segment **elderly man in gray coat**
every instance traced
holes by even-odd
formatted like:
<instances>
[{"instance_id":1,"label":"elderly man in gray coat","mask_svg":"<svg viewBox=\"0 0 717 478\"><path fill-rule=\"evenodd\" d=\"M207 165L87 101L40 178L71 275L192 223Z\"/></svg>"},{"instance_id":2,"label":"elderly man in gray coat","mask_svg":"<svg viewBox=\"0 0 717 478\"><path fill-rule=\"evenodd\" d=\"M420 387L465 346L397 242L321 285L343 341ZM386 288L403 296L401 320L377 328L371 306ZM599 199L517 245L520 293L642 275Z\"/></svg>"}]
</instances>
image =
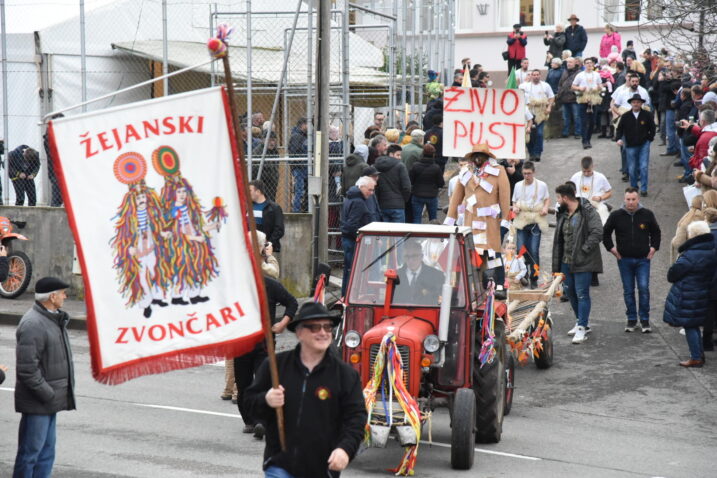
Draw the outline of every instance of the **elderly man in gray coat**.
<instances>
[{"instance_id":1,"label":"elderly man in gray coat","mask_svg":"<svg viewBox=\"0 0 717 478\"><path fill-rule=\"evenodd\" d=\"M18 449L12 478L29 477L47 477L51 476L55 455L56 412L75 409L73 360L67 330L68 314L60 309L64 302L69 285L56 278L46 277L37 281L35 288L35 304L22 318L17 329L15 404L16 411L22 414L19 430Z\"/></svg>"}]
</instances>

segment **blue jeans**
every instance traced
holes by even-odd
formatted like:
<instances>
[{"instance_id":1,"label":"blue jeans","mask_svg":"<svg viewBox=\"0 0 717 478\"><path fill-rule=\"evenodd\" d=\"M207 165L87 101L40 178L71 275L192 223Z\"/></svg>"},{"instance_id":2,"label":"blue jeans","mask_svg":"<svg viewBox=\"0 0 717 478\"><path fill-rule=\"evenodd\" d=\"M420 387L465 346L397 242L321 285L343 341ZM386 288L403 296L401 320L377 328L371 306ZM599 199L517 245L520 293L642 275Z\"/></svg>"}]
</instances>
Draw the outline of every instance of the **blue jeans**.
<instances>
[{"instance_id":1,"label":"blue jeans","mask_svg":"<svg viewBox=\"0 0 717 478\"><path fill-rule=\"evenodd\" d=\"M528 252L524 256L525 262L528 269L528 279L535 284L539 278L535 276L535 271L533 264L539 265L539 254L541 238L541 231L537 224L531 224L517 230L517 239L516 246L518 251L525 245Z\"/></svg>"},{"instance_id":2,"label":"blue jeans","mask_svg":"<svg viewBox=\"0 0 717 478\"><path fill-rule=\"evenodd\" d=\"M44 415L22 413L19 429L18 449L14 467L13 478L45 478L51 476L55 455L56 431L56 414Z\"/></svg>"},{"instance_id":3,"label":"blue jeans","mask_svg":"<svg viewBox=\"0 0 717 478\"><path fill-rule=\"evenodd\" d=\"M570 126L572 121L574 128L574 135L581 136L581 120L577 103L564 103L562 107L563 124L562 135L567 137L570 133Z\"/></svg>"},{"instance_id":4,"label":"blue jeans","mask_svg":"<svg viewBox=\"0 0 717 478\"><path fill-rule=\"evenodd\" d=\"M643 145L634 147L626 147L626 153L631 186L637 188L639 179L640 189L642 192L647 191L648 187L649 154L651 142L647 140Z\"/></svg>"},{"instance_id":5,"label":"blue jeans","mask_svg":"<svg viewBox=\"0 0 717 478\"><path fill-rule=\"evenodd\" d=\"M307 185L308 171L306 167L303 166L299 167L294 167L292 170L292 175L294 179L294 195L292 203L292 212L296 213L301 212L305 212L303 205L305 198Z\"/></svg>"},{"instance_id":6,"label":"blue jeans","mask_svg":"<svg viewBox=\"0 0 717 478\"><path fill-rule=\"evenodd\" d=\"M544 131L545 122L543 122L531 129L530 137L530 141L527 146L530 157L540 157L543 151Z\"/></svg>"},{"instance_id":7,"label":"blue jeans","mask_svg":"<svg viewBox=\"0 0 717 478\"><path fill-rule=\"evenodd\" d=\"M690 358L694 360L701 360L703 355L703 344L699 327L685 327L685 334L687 342L690 352Z\"/></svg>"},{"instance_id":8,"label":"blue jeans","mask_svg":"<svg viewBox=\"0 0 717 478\"><path fill-rule=\"evenodd\" d=\"M590 113L588 109L591 105L585 104L578 104L579 107L581 122L582 140L583 144L589 144L592 136L595 123L597 116L598 106L592 106L592 110Z\"/></svg>"},{"instance_id":9,"label":"blue jeans","mask_svg":"<svg viewBox=\"0 0 717 478\"><path fill-rule=\"evenodd\" d=\"M437 218L438 197L430 198L412 196L411 200L412 206L413 224L421 224L422 214L425 206L428 210L429 220L433 220Z\"/></svg>"},{"instance_id":10,"label":"blue jeans","mask_svg":"<svg viewBox=\"0 0 717 478\"><path fill-rule=\"evenodd\" d=\"M342 236L342 246L344 253L344 265L341 296L344 297L346 293L351 272L352 265L354 257L356 245L355 239L350 239Z\"/></svg>"},{"instance_id":11,"label":"blue jeans","mask_svg":"<svg viewBox=\"0 0 717 478\"><path fill-rule=\"evenodd\" d=\"M679 146L678 139L676 131L675 120L675 110L669 109L665 112L665 123L666 133L667 149L667 153L675 153L679 151Z\"/></svg>"},{"instance_id":12,"label":"blue jeans","mask_svg":"<svg viewBox=\"0 0 717 478\"><path fill-rule=\"evenodd\" d=\"M584 327L588 326L590 310L591 310L591 299L589 293L590 284L592 279L592 272L581 272L571 273L569 264L561 263L561 271L565 276L564 291L569 299L572 309L576 316L578 325Z\"/></svg>"},{"instance_id":13,"label":"blue jeans","mask_svg":"<svg viewBox=\"0 0 717 478\"><path fill-rule=\"evenodd\" d=\"M684 145L684 141L680 138L680 160L683 166L684 170L684 176L686 177L692 174L692 169L689 164L689 160L692 154L688 151L688 147Z\"/></svg>"},{"instance_id":14,"label":"blue jeans","mask_svg":"<svg viewBox=\"0 0 717 478\"><path fill-rule=\"evenodd\" d=\"M384 222L397 223L405 223L405 209L382 209L381 211L383 218ZM420 224L420 217L419 222Z\"/></svg>"},{"instance_id":15,"label":"blue jeans","mask_svg":"<svg viewBox=\"0 0 717 478\"><path fill-rule=\"evenodd\" d=\"M646 258L634 258L624 257L617 262L622 282L624 299L626 309L626 313L628 322L636 322L638 317L638 310L635 298L635 283L637 285L639 300L639 320L642 322L649 322L650 300L649 280L650 270L650 261Z\"/></svg>"},{"instance_id":16,"label":"blue jeans","mask_svg":"<svg viewBox=\"0 0 717 478\"><path fill-rule=\"evenodd\" d=\"M270 466L265 470L264 478L298 478L288 472L282 468L274 466Z\"/></svg>"}]
</instances>

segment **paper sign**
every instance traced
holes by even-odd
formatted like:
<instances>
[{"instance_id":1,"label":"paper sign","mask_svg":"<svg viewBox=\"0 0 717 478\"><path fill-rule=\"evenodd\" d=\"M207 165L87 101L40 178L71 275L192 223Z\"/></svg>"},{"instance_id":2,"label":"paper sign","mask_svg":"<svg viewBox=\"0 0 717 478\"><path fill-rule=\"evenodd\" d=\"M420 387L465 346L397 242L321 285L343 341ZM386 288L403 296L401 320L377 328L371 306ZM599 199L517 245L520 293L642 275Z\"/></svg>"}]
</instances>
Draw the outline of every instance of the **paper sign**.
<instances>
[{"instance_id":1,"label":"paper sign","mask_svg":"<svg viewBox=\"0 0 717 478\"><path fill-rule=\"evenodd\" d=\"M491 217L496 218L500 213L500 206L496 204L486 207L482 207L478 209L476 215L480 217Z\"/></svg>"},{"instance_id":2,"label":"paper sign","mask_svg":"<svg viewBox=\"0 0 717 478\"><path fill-rule=\"evenodd\" d=\"M481 233L477 234L473 234L473 238L474 244L483 244L487 243L487 237L486 233Z\"/></svg>"},{"instance_id":3,"label":"paper sign","mask_svg":"<svg viewBox=\"0 0 717 478\"><path fill-rule=\"evenodd\" d=\"M476 220L472 222L472 229L481 230L485 230L487 229L487 225L486 222L477 220Z\"/></svg>"},{"instance_id":4,"label":"paper sign","mask_svg":"<svg viewBox=\"0 0 717 478\"><path fill-rule=\"evenodd\" d=\"M484 179L481 179L480 181L480 185L486 192L491 193L493 189L493 185L491 183Z\"/></svg>"},{"instance_id":5,"label":"paper sign","mask_svg":"<svg viewBox=\"0 0 717 478\"><path fill-rule=\"evenodd\" d=\"M500 170L499 169L489 165L484 168L484 171L489 174L494 176L498 176L500 172Z\"/></svg>"},{"instance_id":6,"label":"paper sign","mask_svg":"<svg viewBox=\"0 0 717 478\"><path fill-rule=\"evenodd\" d=\"M487 143L492 152L499 158L525 159L525 138L526 112L524 91L516 89L496 89L449 87L444 91L444 131L443 152L444 156L463 156L470 152L474 144Z\"/></svg>"},{"instance_id":7,"label":"paper sign","mask_svg":"<svg viewBox=\"0 0 717 478\"><path fill-rule=\"evenodd\" d=\"M467 209L472 209L476 205L477 201L476 197L473 194L466 199L466 203Z\"/></svg>"}]
</instances>

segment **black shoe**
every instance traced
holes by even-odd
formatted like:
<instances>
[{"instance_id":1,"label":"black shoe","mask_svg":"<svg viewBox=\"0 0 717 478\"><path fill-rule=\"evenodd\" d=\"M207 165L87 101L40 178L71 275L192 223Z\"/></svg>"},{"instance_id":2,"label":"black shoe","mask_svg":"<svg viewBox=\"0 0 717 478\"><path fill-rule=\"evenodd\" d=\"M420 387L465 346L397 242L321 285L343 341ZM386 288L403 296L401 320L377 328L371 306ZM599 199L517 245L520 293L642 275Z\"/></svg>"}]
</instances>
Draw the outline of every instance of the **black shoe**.
<instances>
[{"instance_id":1,"label":"black shoe","mask_svg":"<svg viewBox=\"0 0 717 478\"><path fill-rule=\"evenodd\" d=\"M653 332L652 331L649 321L641 321L640 323L641 331L644 334Z\"/></svg>"},{"instance_id":2,"label":"black shoe","mask_svg":"<svg viewBox=\"0 0 717 478\"><path fill-rule=\"evenodd\" d=\"M627 173L623 173L622 178L622 182L628 182L629 180L629 175Z\"/></svg>"},{"instance_id":3,"label":"black shoe","mask_svg":"<svg viewBox=\"0 0 717 478\"><path fill-rule=\"evenodd\" d=\"M153 305L158 305L161 307L167 307L168 305L167 303L163 301L158 299L155 299L151 301Z\"/></svg>"},{"instance_id":4,"label":"black shoe","mask_svg":"<svg viewBox=\"0 0 717 478\"><path fill-rule=\"evenodd\" d=\"M591 285L592 287L596 287L600 285L599 283L599 279L597 273L593 273L591 281Z\"/></svg>"},{"instance_id":5,"label":"black shoe","mask_svg":"<svg viewBox=\"0 0 717 478\"><path fill-rule=\"evenodd\" d=\"M586 143L583 143L582 147L584 148L582 149L586 149L585 150L590 148L590 145Z\"/></svg>"},{"instance_id":6,"label":"black shoe","mask_svg":"<svg viewBox=\"0 0 717 478\"><path fill-rule=\"evenodd\" d=\"M572 138L577 139L581 139L581 136L579 135L574 135L574 137Z\"/></svg>"},{"instance_id":7,"label":"black shoe","mask_svg":"<svg viewBox=\"0 0 717 478\"><path fill-rule=\"evenodd\" d=\"M631 333L636 331L637 327L637 321L628 321L626 326L624 330L627 333Z\"/></svg>"},{"instance_id":8,"label":"black shoe","mask_svg":"<svg viewBox=\"0 0 717 478\"><path fill-rule=\"evenodd\" d=\"M646 191L641 191L640 194L642 197L646 197L648 196L648 192Z\"/></svg>"},{"instance_id":9,"label":"black shoe","mask_svg":"<svg viewBox=\"0 0 717 478\"><path fill-rule=\"evenodd\" d=\"M690 181L691 177L691 175L686 175L688 176L683 176L677 181L680 183L687 183Z\"/></svg>"},{"instance_id":10,"label":"black shoe","mask_svg":"<svg viewBox=\"0 0 717 478\"><path fill-rule=\"evenodd\" d=\"M539 162L541 161L541 157L540 156L536 156L534 159L534 162Z\"/></svg>"},{"instance_id":11,"label":"black shoe","mask_svg":"<svg viewBox=\"0 0 717 478\"><path fill-rule=\"evenodd\" d=\"M143 314L143 316L146 318L150 318L151 314L152 314L152 310L150 306L148 306L144 309Z\"/></svg>"},{"instance_id":12,"label":"black shoe","mask_svg":"<svg viewBox=\"0 0 717 478\"><path fill-rule=\"evenodd\" d=\"M531 281L530 285L530 289L533 290L537 289L538 287L538 286L537 282L535 282Z\"/></svg>"},{"instance_id":13,"label":"black shoe","mask_svg":"<svg viewBox=\"0 0 717 478\"><path fill-rule=\"evenodd\" d=\"M560 296L560 302L569 302L569 298L564 294Z\"/></svg>"},{"instance_id":14,"label":"black shoe","mask_svg":"<svg viewBox=\"0 0 717 478\"><path fill-rule=\"evenodd\" d=\"M683 165L681 161L677 161L673 163L673 167L683 167Z\"/></svg>"},{"instance_id":15,"label":"black shoe","mask_svg":"<svg viewBox=\"0 0 717 478\"><path fill-rule=\"evenodd\" d=\"M207 297L196 296L189 299L192 304L201 303L205 302L209 300L209 298Z\"/></svg>"},{"instance_id":16,"label":"black shoe","mask_svg":"<svg viewBox=\"0 0 717 478\"><path fill-rule=\"evenodd\" d=\"M265 430L264 426L260 423L258 423L254 426L253 435L255 439L261 440L264 438Z\"/></svg>"},{"instance_id":17,"label":"black shoe","mask_svg":"<svg viewBox=\"0 0 717 478\"><path fill-rule=\"evenodd\" d=\"M255 429L255 425L247 425L249 424L245 425L242 431L242 433L248 434L253 433L254 433Z\"/></svg>"},{"instance_id":18,"label":"black shoe","mask_svg":"<svg viewBox=\"0 0 717 478\"><path fill-rule=\"evenodd\" d=\"M665 153L660 153L659 157L660 156L666 157L669 156L674 156L675 154L676 153L667 152L663 152Z\"/></svg>"},{"instance_id":19,"label":"black shoe","mask_svg":"<svg viewBox=\"0 0 717 478\"><path fill-rule=\"evenodd\" d=\"M176 305L189 305L189 302L188 302L184 300L180 297L181 298L174 298L171 300L171 304Z\"/></svg>"}]
</instances>

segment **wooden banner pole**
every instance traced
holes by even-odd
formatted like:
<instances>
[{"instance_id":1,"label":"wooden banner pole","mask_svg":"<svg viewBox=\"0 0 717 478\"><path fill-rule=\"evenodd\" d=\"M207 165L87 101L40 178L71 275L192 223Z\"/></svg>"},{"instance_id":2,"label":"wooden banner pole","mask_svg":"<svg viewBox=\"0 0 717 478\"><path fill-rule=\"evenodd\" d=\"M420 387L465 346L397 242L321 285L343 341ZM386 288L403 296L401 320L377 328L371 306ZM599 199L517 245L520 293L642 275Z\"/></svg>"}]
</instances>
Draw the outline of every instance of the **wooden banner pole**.
<instances>
[{"instance_id":1,"label":"wooden banner pole","mask_svg":"<svg viewBox=\"0 0 717 478\"><path fill-rule=\"evenodd\" d=\"M247 169L242 144L242 127L239 121L238 109L236 105L233 82L229 59L229 49L227 44L227 52L222 58L225 76L225 80L234 129L234 133L238 151L238 160L242 173L243 186L245 191L245 197L249 198L249 184L247 178ZM279 378L275 350L274 338L272 332L272 325L267 301L262 301L262 321L268 356L268 360L273 388L279 388ZM283 408L276 408L277 421L280 443L282 451L286 451L286 445ZM258 242L255 220L253 214L253 209L247 207L247 213L251 239L255 246ZM258 247L253 247L256 263L261 264L261 258ZM264 289L263 280L256 285Z\"/></svg>"}]
</instances>

